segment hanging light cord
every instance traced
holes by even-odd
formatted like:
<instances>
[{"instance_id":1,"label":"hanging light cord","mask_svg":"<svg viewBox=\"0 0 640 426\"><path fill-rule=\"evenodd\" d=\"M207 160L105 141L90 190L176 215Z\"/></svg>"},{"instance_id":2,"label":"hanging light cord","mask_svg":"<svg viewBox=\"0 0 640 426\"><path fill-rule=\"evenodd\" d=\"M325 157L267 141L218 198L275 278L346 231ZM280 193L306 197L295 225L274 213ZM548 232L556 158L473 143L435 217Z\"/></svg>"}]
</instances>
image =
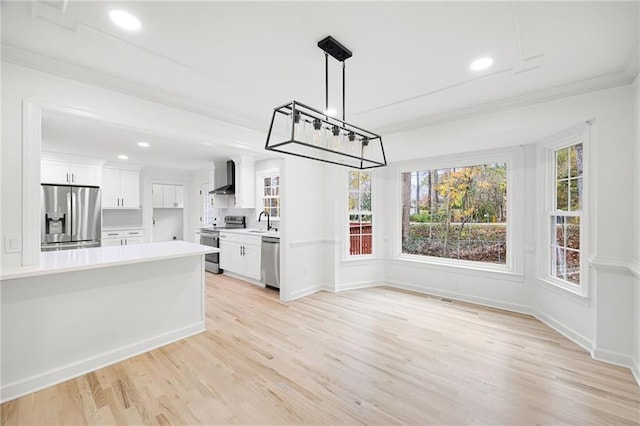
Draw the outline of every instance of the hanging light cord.
<instances>
[{"instance_id":1,"label":"hanging light cord","mask_svg":"<svg viewBox=\"0 0 640 426\"><path fill-rule=\"evenodd\" d=\"M344 123L345 119L345 61L342 61L342 112L342 120Z\"/></svg>"},{"instance_id":2,"label":"hanging light cord","mask_svg":"<svg viewBox=\"0 0 640 426\"><path fill-rule=\"evenodd\" d=\"M325 52L325 112L325 118L328 118L328 114L327 116L329 101L328 103L329 97L329 91L328 87L329 83L328 70L328 54L329 53Z\"/></svg>"}]
</instances>

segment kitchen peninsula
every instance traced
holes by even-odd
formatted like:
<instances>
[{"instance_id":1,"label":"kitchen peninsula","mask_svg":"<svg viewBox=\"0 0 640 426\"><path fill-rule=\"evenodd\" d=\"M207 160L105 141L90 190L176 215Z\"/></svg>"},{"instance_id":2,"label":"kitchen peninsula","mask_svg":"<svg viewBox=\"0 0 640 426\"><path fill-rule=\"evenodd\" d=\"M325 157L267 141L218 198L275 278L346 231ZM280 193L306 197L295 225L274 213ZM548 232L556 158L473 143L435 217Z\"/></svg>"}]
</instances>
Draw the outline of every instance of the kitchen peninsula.
<instances>
[{"instance_id":1,"label":"kitchen peninsula","mask_svg":"<svg viewBox=\"0 0 640 426\"><path fill-rule=\"evenodd\" d=\"M116 246L41 253L38 265L3 270L1 274L2 334L2 400L6 401L189 336L205 330L204 299L204 255L217 249L180 241Z\"/></svg>"}]
</instances>

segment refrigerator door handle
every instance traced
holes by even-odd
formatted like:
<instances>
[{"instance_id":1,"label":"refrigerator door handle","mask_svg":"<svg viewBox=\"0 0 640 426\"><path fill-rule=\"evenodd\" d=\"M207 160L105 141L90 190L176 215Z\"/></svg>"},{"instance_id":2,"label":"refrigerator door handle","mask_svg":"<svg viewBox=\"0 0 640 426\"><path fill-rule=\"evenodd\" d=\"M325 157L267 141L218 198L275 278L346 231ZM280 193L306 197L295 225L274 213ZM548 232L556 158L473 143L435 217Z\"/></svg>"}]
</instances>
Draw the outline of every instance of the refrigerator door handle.
<instances>
[{"instance_id":1,"label":"refrigerator door handle","mask_svg":"<svg viewBox=\"0 0 640 426\"><path fill-rule=\"evenodd\" d=\"M67 213L65 230L65 234L69 237L69 242L72 238L73 231L72 227L74 224L72 218L73 215L71 210L73 205L72 202L72 192L70 191L66 193L67 203Z\"/></svg>"},{"instance_id":2,"label":"refrigerator door handle","mask_svg":"<svg viewBox=\"0 0 640 426\"><path fill-rule=\"evenodd\" d=\"M72 220L71 227L72 240L77 240L78 228L77 230L79 220L78 219L78 215L79 213L78 209L78 205L77 194L73 189L70 193L71 201L71 205L69 211L71 211Z\"/></svg>"}]
</instances>

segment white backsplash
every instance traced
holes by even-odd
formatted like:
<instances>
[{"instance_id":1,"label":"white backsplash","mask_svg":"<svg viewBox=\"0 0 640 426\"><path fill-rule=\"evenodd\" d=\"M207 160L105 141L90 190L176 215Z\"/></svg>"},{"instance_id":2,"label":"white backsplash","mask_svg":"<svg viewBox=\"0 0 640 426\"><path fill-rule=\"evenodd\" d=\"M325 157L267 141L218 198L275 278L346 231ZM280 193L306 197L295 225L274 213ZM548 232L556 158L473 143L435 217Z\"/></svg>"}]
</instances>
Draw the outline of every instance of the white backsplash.
<instances>
[{"instance_id":1,"label":"white backsplash","mask_svg":"<svg viewBox=\"0 0 640 426\"><path fill-rule=\"evenodd\" d=\"M142 209L124 209L120 210L110 209L102 209L102 228L137 228L143 228Z\"/></svg>"},{"instance_id":2,"label":"white backsplash","mask_svg":"<svg viewBox=\"0 0 640 426\"><path fill-rule=\"evenodd\" d=\"M224 217L229 215L238 216L246 216L246 227L250 229L266 229L267 224L266 219L263 215L262 222L258 222L257 217L258 214L256 209L240 209L230 208L224 209L214 209L214 221L219 226L223 226L224 222ZM279 221L271 221L271 226L277 228L279 227Z\"/></svg>"}]
</instances>

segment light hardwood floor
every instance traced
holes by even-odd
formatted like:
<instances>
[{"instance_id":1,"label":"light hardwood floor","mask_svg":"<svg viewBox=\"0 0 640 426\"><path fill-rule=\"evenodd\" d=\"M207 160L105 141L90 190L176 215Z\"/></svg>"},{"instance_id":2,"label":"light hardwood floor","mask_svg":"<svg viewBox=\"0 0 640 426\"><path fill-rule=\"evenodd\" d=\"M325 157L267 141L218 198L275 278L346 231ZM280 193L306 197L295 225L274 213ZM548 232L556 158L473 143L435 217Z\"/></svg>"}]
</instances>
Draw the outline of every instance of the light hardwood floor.
<instances>
[{"instance_id":1,"label":"light hardwood floor","mask_svg":"<svg viewBox=\"0 0 640 426\"><path fill-rule=\"evenodd\" d=\"M640 424L640 389L628 370L592 360L585 351L533 318L460 302L449 304L425 296L386 288L363 289L335 294L322 292L288 304L280 304L274 292L222 276L207 274L207 328L206 332L2 405L2 425L79 424L386 424L579 424Z\"/></svg>"}]
</instances>

